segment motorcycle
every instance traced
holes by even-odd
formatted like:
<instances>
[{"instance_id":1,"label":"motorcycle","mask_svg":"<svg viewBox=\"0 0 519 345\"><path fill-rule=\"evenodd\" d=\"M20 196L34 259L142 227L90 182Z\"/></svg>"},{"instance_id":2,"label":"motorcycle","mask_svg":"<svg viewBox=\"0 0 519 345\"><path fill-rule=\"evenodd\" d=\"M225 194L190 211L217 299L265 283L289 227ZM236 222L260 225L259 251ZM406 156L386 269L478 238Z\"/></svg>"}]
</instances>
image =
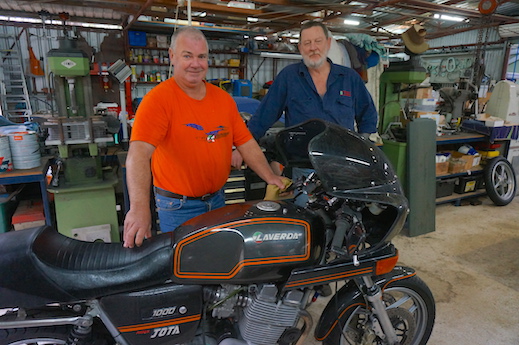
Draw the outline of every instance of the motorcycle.
<instances>
[{"instance_id":1,"label":"motorcycle","mask_svg":"<svg viewBox=\"0 0 519 345\"><path fill-rule=\"evenodd\" d=\"M229 205L194 218L178 227L173 233L160 234L146 240L140 248L123 248L120 243L85 242L66 237L48 226L0 234L0 308L4 311L0 319L0 345L38 344L133 345L147 344L232 345L303 345L311 334L324 344L379 344L426 345L432 331L435 317L435 303L431 291L411 267L397 266L398 251L390 241L403 228L408 211L408 204L398 180L388 160L377 146L356 133L320 120L310 120L302 124L280 131L275 138L279 161L286 167L312 168L311 174L293 182L294 193L304 193L309 198L305 207L298 206L289 200L261 200ZM331 295L316 325L308 309L315 300L331 293L333 286L337 292Z\"/></svg>"}]
</instances>

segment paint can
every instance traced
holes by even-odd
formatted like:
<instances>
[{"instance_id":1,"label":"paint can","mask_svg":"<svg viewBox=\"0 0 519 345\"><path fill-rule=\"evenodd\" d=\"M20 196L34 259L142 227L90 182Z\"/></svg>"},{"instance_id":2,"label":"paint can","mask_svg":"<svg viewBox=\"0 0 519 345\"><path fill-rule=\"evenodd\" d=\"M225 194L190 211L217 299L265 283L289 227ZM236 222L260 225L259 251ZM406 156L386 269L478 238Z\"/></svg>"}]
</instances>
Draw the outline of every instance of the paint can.
<instances>
[{"instance_id":1,"label":"paint can","mask_svg":"<svg viewBox=\"0 0 519 345\"><path fill-rule=\"evenodd\" d=\"M41 165L41 156L37 133L30 131L24 132L9 133L9 141L13 163L14 169L31 169Z\"/></svg>"}]
</instances>

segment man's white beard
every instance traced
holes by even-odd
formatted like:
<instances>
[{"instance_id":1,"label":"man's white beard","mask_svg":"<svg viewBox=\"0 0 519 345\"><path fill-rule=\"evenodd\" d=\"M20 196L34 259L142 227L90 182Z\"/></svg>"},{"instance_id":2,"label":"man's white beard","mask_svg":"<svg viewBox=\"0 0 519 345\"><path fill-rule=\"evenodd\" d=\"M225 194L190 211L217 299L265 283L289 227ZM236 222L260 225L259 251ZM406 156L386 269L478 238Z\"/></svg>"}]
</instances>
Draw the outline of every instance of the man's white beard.
<instances>
[{"instance_id":1,"label":"man's white beard","mask_svg":"<svg viewBox=\"0 0 519 345\"><path fill-rule=\"evenodd\" d=\"M309 58L305 57L303 57L303 60L305 64L308 68L318 68L323 65L326 60L326 55L320 57L320 59L316 61L310 60Z\"/></svg>"}]
</instances>

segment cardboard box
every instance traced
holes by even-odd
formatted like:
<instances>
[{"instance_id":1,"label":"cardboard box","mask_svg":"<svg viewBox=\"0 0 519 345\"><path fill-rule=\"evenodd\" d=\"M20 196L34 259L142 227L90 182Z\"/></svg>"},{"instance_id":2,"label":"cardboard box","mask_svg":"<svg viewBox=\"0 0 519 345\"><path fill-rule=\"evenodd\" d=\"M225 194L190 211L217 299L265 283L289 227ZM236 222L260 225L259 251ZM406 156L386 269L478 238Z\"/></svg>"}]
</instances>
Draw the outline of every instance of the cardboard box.
<instances>
[{"instance_id":1,"label":"cardboard box","mask_svg":"<svg viewBox=\"0 0 519 345\"><path fill-rule=\"evenodd\" d=\"M450 174L454 174L459 173L466 171L465 167L466 165L466 161L462 159L458 158L451 158L448 163L449 163L448 173Z\"/></svg>"},{"instance_id":2,"label":"cardboard box","mask_svg":"<svg viewBox=\"0 0 519 345\"><path fill-rule=\"evenodd\" d=\"M227 64L228 66L233 67L239 67L240 65L240 59L228 59Z\"/></svg>"},{"instance_id":3,"label":"cardboard box","mask_svg":"<svg viewBox=\"0 0 519 345\"><path fill-rule=\"evenodd\" d=\"M164 35L158 35L156 36L157 42L157 47L160 48L169 48L168 40L168 36Z\"/></svg>"},{"instance_id":4,"label":"cardboard box","mask_svg":"<svg viewBox=\"0 0 519 345\"><path fill-rule=\"evenodd\" d=\"M15 230L19 230L33 227L45 225L45 219L42 201L24 200L19 202L19 204L12 218L12 223Z\"/></svg>"},{"instance_id":5,"label":"cardboard box","mask_svg":"<svg viewBox=\"0 0 519 345\"><path fill-rule=\"evenodd\" d=\"M41 221L25 222L21 223L17 223L13 224L14 230L21 230L26 229L43 226L45 225L45 221L43 220L39 220Z\"/></svg>"},{"instance_id":6,"label":"cardboard box","mask_svg":"<svg viewBox=\"0 0 519 345\"><path fill-rule=\"evenodd\" d=\"M427 88L418 88L416 91L416 98L421 99L428 99L432 98L433 90L432 86Z\"/></svg>"},{"instance_id":7,"label":"cardboard box","mask_svg":"<svg viewBox=\"0 0 519 345\"><path fill-rule=\"evenodd\" d=\"M420 88L415 88L410 90L401 92L401 98L413 98L420 99L429 98L433 98L433 88L431 87L418 87Z\"/></svg>"},{"instance_id":8,"label":"cardboard box","mask_svg":"<svg viewBox=\"0 0 519 345\"><path fill-rule=\"evenodd\" d=\"M461 159L465 161L465 165L464 170L469 170L473 167L480 164L481 159L481 155L480 154L472 155L466 155L456 151L452 151L451 154L452 160L452 158Z\"/></svg>"},{"instance_id":9,"label":"cardboard box","mask_svg":"<svg viewBox=\"0 0 519 345\"><path fill-rule=\"evenodd\" d=\"M482 113L477 115L477 120L484 122L485 126L490 127L501 127L505 125L505 120L498 117L492 116L490 114L486 113Z\"/></svg>"},{"instance_id":10,"label":"cardboard box","mask_svg":"<svg viewBox=\"0 0 519 345\"><path fill-rule=\"evenodd\" d=\"M436 163L436 176L444 175L448 174L449 167L449 163L447 160L446 162Z\"/></svg>"},{"instance_id":11,"label":"cardboard box","mask_svg":"<svg viewBox=\"0 0 519 345\"><path fill-rule=\"evenodd\" d=\"M436 111L438 100L434 98L421 98L423 99L415 98L412 98L408 99L401 99L400 102L401 106L404 107L407 105L410 111L434 112Z\"/></svg>"}]
</instances>

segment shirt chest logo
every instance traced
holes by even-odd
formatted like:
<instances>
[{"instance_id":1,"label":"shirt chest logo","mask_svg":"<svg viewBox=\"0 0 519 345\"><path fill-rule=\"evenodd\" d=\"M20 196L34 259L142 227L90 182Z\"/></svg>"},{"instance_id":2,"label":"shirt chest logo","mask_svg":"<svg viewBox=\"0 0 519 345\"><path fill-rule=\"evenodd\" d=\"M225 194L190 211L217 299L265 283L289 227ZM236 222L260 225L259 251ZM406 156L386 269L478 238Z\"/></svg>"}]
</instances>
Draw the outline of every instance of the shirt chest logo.
<instances>
[{"instance_id":1,"label":"shirt chest logo","mask_svg":"<svg viewBox=\"0 0 519 345\"><path fill-rule=\"evenodd\" d=\"M189 124L185 124L185 126L196 129L198 131L200 131L204 133L204 137L197 137L199 138L206 141L210 143L214 143L218 139L227 136L229 133L228 129L224 126L218 126L214 129L212 130L206 131L203 126L193 123L187 123Z\"/></svg>"}]
</instances>

